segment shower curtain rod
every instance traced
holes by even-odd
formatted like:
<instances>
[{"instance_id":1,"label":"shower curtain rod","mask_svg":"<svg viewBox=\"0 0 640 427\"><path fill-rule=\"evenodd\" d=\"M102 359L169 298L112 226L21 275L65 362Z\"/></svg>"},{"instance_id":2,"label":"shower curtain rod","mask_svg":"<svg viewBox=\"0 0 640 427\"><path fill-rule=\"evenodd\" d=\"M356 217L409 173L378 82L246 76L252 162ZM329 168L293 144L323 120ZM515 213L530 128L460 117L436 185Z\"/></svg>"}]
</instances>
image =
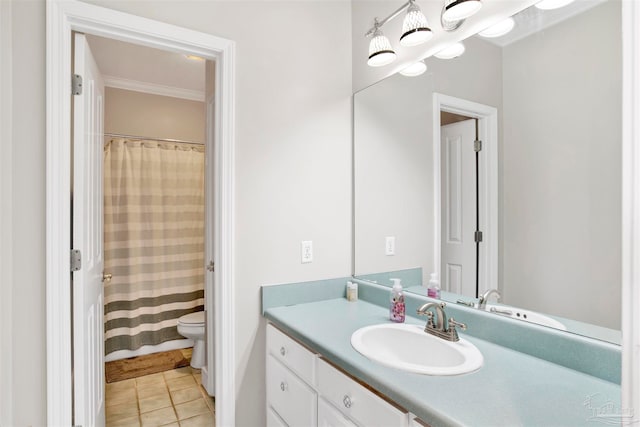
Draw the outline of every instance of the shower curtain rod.
<instances>
[{"instance_id":1,"label":"shower curtain rod","mask_svg":"<svg viewBox=\"0 0 640 427\"><path fill-rule=\"evenodd\" d=\"M104 133L104 136L123 138L129 139L144 140L149 140L166 142L181 143L193 144L202 145L206 145L202 142L190 141L185 140L173 139L162 138L148 137L129 135L122 134L108 133Z\"/></svg>"}]
</instances>

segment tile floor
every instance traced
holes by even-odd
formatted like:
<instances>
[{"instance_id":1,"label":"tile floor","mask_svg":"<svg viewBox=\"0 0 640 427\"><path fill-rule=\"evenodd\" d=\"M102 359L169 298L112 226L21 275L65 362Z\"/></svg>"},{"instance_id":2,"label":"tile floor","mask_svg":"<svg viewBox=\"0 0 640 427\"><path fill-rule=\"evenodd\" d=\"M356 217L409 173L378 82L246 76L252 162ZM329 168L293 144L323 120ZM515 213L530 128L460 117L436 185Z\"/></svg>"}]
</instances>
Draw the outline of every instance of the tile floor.
<instances>
[{"instance_id":1,"label":"tile floor","mask_svg":"<svg viewBox=\"0 0 640 427\"><path fill-rule=\"evenodd\" d=\"M106 427L178 426L185 427L214 426L214 399L206 394L200 380L200 371L188 366L181 368L117 382L106 384Z\"/></svg>"}]
</instances>

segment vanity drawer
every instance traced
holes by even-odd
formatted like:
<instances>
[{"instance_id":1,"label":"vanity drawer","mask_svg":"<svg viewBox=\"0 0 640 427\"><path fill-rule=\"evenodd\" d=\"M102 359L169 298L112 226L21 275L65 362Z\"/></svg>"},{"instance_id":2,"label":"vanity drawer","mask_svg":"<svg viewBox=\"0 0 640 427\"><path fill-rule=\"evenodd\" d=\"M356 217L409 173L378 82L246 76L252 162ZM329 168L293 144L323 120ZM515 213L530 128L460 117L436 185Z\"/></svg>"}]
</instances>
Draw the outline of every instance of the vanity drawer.
<instances>
[{"instance_id":1,"label":"vanity drawer","mask_svg":"<svg viewBox=\"0 0 640 427\"><path fill-rule=\"evenodd\" d=\"M312 352L270 324L267 324L267 352L272 355L290 369L296 373L305 381L309 384L313 385L315 380L315 360L317 356Z\"/></svg>"},{"instance_id":2,"label":"vanity drawer","mask_svg":"<svg viewBox=\"0 0 640 427\"><path fill-rule=\"evenodd\" d=\"M395 427L408 427L408 414L398 408L372 392L322 359L318 359L318 382L317 387L319 394L335 405L342 412L355 422L364 426Z\"/></svg>"},{"instance_id":3,"label":"vanity drawer","mask_svg":"<svg viewBox=\"0 0 640 427\"><path fill-rule=\"evenodd\" d=\"M293 427L298 426L305 427L316 425L317 410L317 394L294 374L285 367L271 355L267 355L266 380L266 389L268 410L273 409L282 419L287 425Z\"/></svg>"}]
</instances>

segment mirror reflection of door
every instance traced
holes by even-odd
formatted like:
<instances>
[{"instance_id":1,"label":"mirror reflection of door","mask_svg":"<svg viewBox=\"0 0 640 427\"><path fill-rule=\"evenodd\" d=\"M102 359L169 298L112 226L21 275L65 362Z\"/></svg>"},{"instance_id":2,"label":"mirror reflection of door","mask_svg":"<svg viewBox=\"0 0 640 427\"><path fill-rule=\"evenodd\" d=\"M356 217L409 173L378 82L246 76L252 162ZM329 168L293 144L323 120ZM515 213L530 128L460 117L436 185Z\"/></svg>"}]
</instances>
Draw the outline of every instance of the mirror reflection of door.
<instances>
[{"instance_id":1,"label":"mirror reflection of door","mask_svg":"<svg viewBox=\"0 0 640 427\"><path fill-rule=\"evenodd\" d=\"M479 242L476 242L476 232L478 225L477 153L474 148L476 137L476 120L450 113L441 112L441 185L442 202L441 209L442 226L441 253L441 283L444 290L470 297L478 297L478 268Z\"/></svg>"}]
</instances>

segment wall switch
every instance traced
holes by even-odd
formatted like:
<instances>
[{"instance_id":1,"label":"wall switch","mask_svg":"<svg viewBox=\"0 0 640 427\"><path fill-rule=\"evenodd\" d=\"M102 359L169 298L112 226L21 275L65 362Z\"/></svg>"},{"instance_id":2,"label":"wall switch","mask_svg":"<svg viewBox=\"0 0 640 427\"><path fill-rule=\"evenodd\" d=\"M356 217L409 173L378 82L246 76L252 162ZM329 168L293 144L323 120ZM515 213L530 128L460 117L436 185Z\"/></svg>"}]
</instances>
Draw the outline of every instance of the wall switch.
<instances>
[{"instance_id":1,"label":"wall switch","mask_svg":"<svg viewBox=\"0 0 640 427\"><path fill-rule=\"evenodd\" d=\"M395 255L395 236L387 236L385 240L385 255L390 256Z\"/></svg>"},{"instance_id":2,"label":"wall switch","mask_svg":"<svg viewBox=\"0 0 640 427\"><path fill-rule=\"evenodd\" d=\"M308 263L312 262L313 258L313 254L312 241L302 241L301 244L301 263Z\"/></svg>"}]
</instances>

